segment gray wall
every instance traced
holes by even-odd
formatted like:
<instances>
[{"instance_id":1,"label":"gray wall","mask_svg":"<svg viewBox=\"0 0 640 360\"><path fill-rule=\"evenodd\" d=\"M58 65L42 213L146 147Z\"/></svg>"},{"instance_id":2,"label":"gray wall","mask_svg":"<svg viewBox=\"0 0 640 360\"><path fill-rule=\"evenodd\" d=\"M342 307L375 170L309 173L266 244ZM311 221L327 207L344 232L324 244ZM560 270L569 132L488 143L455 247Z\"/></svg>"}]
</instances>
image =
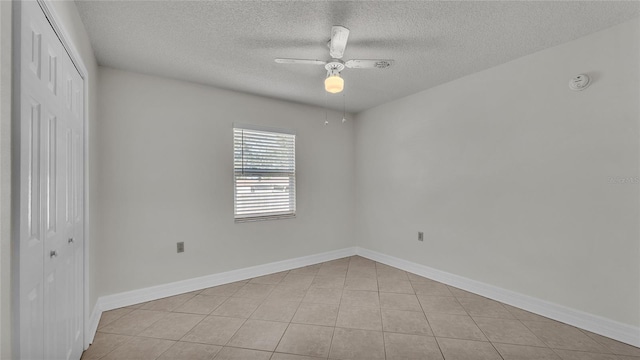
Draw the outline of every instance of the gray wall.
<instances>
[{"instance_id":1,"label":"gray wall","mask_svg":"<svg viewBox=\"0 0 640 360\"><path fill-rule=\"evenodd\" d=\"M325 114L324 109L274 100L151 76L100 67L98 83L100 96L99 110L100 130L98 141L100 190L98 197L100 232L97 250L100 255L96 263L99 273L93 285L101 295L105 295L343 248L353 243L353 197L354 135L353 122L341 123L342 113L330 112L331 125L324 126ZM233 156L232 127L235 122L296 130L297 218L235 224L233 214ZM176 241L184 241L186 250L180 254L176 253Z\"/></svg>"},{"instance_id":2,"label":"gray wall","mask_svg":"<svg viewBox=\"0 0 640 360\"><path fill-rule=\"evenodd\" d=\"M359 246L627 324L640 326L640 294L639 177L640 21L634 20L591 35L457 80L360 113L356 120L356 233ZM568 89L569 79L580 72L593 76L594 83L586 91L574 92ZM610 179L632 178L632 183L609 183ZM425 231L425 242L417 242L417 231Z\"/></svg>"}]
</instances>

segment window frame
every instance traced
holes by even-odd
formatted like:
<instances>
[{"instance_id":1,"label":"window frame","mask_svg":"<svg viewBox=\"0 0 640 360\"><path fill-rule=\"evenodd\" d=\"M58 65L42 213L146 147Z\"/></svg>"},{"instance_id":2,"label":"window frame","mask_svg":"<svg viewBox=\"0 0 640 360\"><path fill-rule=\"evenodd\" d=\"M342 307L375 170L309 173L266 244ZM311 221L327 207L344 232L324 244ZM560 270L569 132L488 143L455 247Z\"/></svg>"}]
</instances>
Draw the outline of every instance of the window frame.
<instances>
[{"instance_id":1,"label":"window frame","mask_svg":"<svg viewBox=\"0 0 640 360\"><path fill-rule=\"evenodd\" d=\"M297 213L297 190L296 177L297 173L296 164L296 154L297 140L296 132L291 129L287 129L270 127L240 123L233 123L232 129L233 155L233 168L234 222L237 223L295 218ZM244 130L255 133L282 135L289 137L294 147L287 149L293 153L293 171L274 172L273 170L269 171L252 171L246 172L243 157L241 168L242 170L241 175L252 174L257 177L266 176L276 177L278 175L289 176L289 209L284 212L280 212L272 214L257 212L250 214L238 214L238 175L241 174L237 171L236 156L236 130ZM244 151L244 138L242 147L241 151Z\"/></svg>"}]
</instances>

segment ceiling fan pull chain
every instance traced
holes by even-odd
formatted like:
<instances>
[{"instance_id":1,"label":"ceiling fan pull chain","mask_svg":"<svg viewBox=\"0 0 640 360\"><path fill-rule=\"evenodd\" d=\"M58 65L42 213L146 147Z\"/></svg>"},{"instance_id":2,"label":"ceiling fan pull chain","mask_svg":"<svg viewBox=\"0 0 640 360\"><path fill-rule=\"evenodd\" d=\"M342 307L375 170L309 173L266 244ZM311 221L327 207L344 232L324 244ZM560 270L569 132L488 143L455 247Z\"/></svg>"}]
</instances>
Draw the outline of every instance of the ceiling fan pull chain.
<instances>
[{"instance_id":1,"label":"ceiling fan pull chain","mask_svg":"<svg viewBox=\"0 0 640 360\"><path fill-rule=\"evenodd\" d=\"M342 123L345 123L346 121L346 95L343 91L343 114Z\"/></svg>"},{"instance_id":2,"label":"ceiling fan pull chain","mask_svg":"<svg viewBox=\"0 0 640 360\"><path fill-rule=\"evenodd\" d=\"M324 124L325 126L329 124L328 120L328 116L327 111L328 113L327 106L328 106L327 101L327 92L325 92L325 104L324 108L325 112L325 120Z\"/></svg>"}]
</instances>

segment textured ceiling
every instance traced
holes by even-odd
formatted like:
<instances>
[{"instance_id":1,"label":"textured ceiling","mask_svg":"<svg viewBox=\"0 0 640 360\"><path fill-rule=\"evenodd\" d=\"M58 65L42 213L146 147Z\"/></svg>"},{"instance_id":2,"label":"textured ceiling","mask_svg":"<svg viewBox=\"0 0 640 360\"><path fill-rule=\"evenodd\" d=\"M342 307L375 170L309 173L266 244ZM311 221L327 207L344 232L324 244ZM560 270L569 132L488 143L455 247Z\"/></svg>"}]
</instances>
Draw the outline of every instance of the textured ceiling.
<instances>
[{"instance_id":1,"label":"textured ceiling","mask_svg":"<svg viewBox=\"0 0 640 360\"><path fill-rule=\"evenodd\" d=\"M640 3L600 1L586 2L536 2L518 1L422 2L418 1L368 2L325 1L321 2L229 1L75 1L87 29L100 65L189 81L222 88L303 103L342 109L343 95L324 95L323 82L326 72L322 66L275 64L275 57L329 60L327 44L332 25L344 25L351 31L344 59L395 59L395 64L387 70L347 69L343 72L347 112L357 112L597 31L640 15Z\"/></svg>"}]
</instances>

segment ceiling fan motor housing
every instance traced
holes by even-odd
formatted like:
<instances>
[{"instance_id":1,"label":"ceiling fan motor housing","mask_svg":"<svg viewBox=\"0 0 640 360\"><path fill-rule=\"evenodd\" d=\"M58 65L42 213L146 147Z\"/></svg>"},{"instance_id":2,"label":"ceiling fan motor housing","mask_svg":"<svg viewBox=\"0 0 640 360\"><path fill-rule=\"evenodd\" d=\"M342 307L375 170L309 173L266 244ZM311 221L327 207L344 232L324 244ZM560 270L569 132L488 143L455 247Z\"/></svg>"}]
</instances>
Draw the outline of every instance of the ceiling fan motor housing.
<instances>
[{"instance_id":1,"label":"ceiling fan motor housing","mask_svg":"<svg viewBox=\"0 0 640 360\"><path fill-rule=\"evenodd\" d=\"M344 62L338 59L333 59L325 65L325 69L326 69L330 72L334 71L335 72L341 72L345 67Z\"/></svg>"}]
</instances>

